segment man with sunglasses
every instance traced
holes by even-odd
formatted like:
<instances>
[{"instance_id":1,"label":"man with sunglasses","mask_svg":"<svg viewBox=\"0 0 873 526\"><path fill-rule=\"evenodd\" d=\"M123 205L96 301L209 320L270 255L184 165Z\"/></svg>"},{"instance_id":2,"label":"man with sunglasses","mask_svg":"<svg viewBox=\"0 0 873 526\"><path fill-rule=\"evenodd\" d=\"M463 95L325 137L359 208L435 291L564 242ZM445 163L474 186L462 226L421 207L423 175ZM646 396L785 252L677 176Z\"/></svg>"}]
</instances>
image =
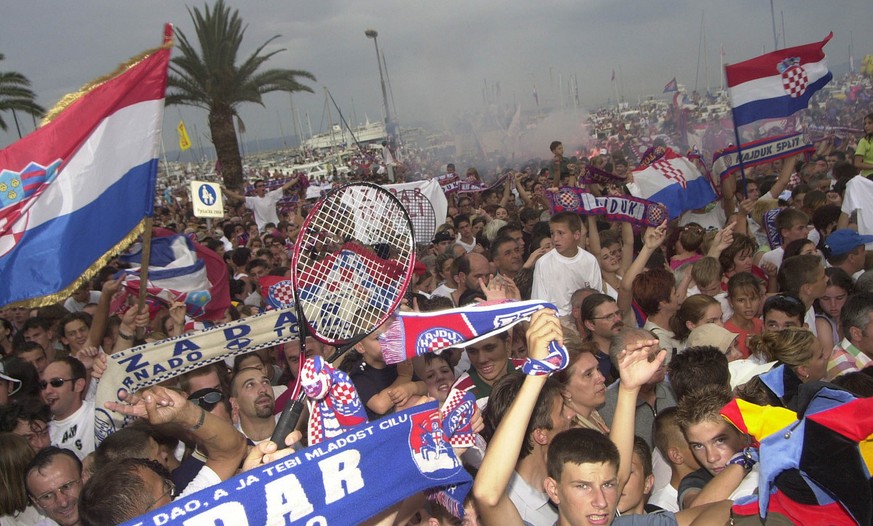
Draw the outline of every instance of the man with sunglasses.
<instances>
[{"instance_id":1,"label":"man with sunglasses","mask_svg":"<svg viewBox=\"0 0 873 526\"><path fill-rule=\"evenodd\" d=\"M52 417L49 427L52 445L70 449L81 459L95 450L94 404L92 400L83 400L87 385L85 367L79 360L71 357L65 357L56 360L47 366L41 376L40 386L43 400L50 409Z\"/></svg>"}]
</instances>

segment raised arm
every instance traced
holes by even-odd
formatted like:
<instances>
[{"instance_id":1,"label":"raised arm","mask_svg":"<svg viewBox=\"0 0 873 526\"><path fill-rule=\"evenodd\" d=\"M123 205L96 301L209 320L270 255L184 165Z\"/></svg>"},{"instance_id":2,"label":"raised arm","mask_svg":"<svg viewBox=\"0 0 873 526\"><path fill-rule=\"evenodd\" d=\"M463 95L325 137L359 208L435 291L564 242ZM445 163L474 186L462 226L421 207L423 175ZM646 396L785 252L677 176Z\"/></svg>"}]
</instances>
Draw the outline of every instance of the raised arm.
<instances>
[{"instance_id":1,"label":"raised arm","mask_svg":"<svg viewBox=\"0 0 873 526\"><path fill-rule=\"evenodd\" d=\"M226 480L235 474L247 451L245 438L227 421L215 416L190 402L182 393L155 385L137 396L128 395L127 399L128 403L106 402L106 408L123 414L147 419L152 424L174 423L179 424L192 433L204 446L208 453L206 466L212 469L221 480Z\"/></svg>"},{"instance_id":2,"label":"raised arm","mask_svg":"<svg viewBox=\"0 0 873 526\"><path fill-rule=\"evenodd\" d=\"M516 463L510 460L518 457L525 437L525 432L540 392L548 376L527 376L524 381L517 395L496 429L474 482L473 493L483 524L498 524L502 526L512 526L524 524L522 519L506 491ZM548 355L548 343L554 340L562 342L563 337L560 324L554 311L543 309L533 314L530 326L526 334L529 353L532 358L543 359Z\"/></svg>"},{"instance_id":3,"label":"raised arm","mask_svg":"<svg viewBox=\"0 0 873 526\"><path fill-rule=\"evenodd\" d=\"M300 178L300 174L298 173L294 173L289 179L286 183L282 185L281 190L282 188L283 192L289 189L293 186L298 183Z\"/></svg>"},{"instance_id":4,"label":"raised arm","mask_svg":"<svg viewBox=\"0 0 873 526\"><path fill-rule=\"evenodd\" d=\"M222 185L221 188L225 195L235 201L244 201L245 199L244 194L233 191L227 188Z\"/></svg>"},{"instance_id":5,"label":"raised arm","mask_svg":"<svg viewBox=\"0 0 873 526\"><path fill-rule=\"evenodd\" d=\"M109 316L109 310L113 297L119 289L121 285L122 278L107 280L102 287L101 296L93 319L89 331L88 340L88 344L94 347L100 347L104 337Z\"/></svg>"},{"instance_id":6,"label":"raised arm","mask_svg":"<svg viewBox=\"0 0 873 526\"><path fill-rule=\"evenodd\" d=\"M790 180L790 177L794 170L795 164L800 154L797 154L783 160L783 166L779 176L771 188L769 192L772 195L774 199L778 199L778 197L787 186Z\"/></svg>"},{"instance_id":7,"label":"raised arm","mask_svg":"<svg viewBox=\"0 0 873 526\"><path fill-rule=\"evenodd\" d=\"M652 254L659 248L666 238L667 224L666 221L657 227L648 227L643 236L644 245L637 257L630 266L627 272L623 277L621 281L621 286L618 292L618 306L623 316L628 312L632 304L632 288L634 279L643 272L648 261Z\"/></svg>"},{"instance_id":8,"label":"raised arm","mask_svg":"<svg viewBox=\"0 0 873 526\"><path fill-rule=\"evenodd\" d=\"M635 430L635 420L637 397L640 387L648 382L657 371L666 357L666 350L659 350L659 341L655 339L638 342L629 346L618 354L618 366L621 380L618 385L618 398L610 432L610 438L618 449L620 456L620 465L618 471L618 479L622 487L630 476Z\"/></svg>"}]
</instances>

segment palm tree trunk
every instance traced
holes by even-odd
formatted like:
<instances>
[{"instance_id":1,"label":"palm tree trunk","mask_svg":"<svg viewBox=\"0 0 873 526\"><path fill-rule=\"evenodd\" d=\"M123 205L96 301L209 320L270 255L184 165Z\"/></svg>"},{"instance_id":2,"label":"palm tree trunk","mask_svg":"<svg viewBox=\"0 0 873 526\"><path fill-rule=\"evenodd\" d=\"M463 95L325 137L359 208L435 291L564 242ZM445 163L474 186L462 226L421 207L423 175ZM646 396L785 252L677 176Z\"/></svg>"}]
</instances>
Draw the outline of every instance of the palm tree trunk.
<instances>
[{"instance_id":1,"label":"palm tree trunk","mask_svg":"<svg viewBox=\"0 0 873 526\"><path fill-rule=\"evenodd\" d=\"M216 149L217 157L221 167L221 173L224 185L231 189L238 189L243 185L242 162L233 122L233 112L229 107L215 106L209 114L209 124L213 142Z\"/></svg>"}]
</instances>

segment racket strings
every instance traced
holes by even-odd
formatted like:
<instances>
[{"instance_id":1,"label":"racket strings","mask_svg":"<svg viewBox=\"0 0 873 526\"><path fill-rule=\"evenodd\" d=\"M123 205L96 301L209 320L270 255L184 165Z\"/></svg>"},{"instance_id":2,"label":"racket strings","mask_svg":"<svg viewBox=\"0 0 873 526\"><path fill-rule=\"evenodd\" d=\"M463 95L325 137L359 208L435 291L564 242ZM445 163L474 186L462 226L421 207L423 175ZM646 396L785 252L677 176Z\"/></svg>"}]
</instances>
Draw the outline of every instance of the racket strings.
<instances>
[{"instance_id":1,"label":"racket strings","mask_svg":"<svg viewBox=\"0 0 873 526\"><path fill-rule=\"evenodd\" d=\"M375 193L376 199L369 195L366 187L344 187L324 201L308 223L301 240L300 254L296 266L301 306L305 316L314 331L328 341L340 342L350 340L371 329L394 308L404 287L413 256L413 244L407 216L398 202Z\"/></svg>"}]
</instances>

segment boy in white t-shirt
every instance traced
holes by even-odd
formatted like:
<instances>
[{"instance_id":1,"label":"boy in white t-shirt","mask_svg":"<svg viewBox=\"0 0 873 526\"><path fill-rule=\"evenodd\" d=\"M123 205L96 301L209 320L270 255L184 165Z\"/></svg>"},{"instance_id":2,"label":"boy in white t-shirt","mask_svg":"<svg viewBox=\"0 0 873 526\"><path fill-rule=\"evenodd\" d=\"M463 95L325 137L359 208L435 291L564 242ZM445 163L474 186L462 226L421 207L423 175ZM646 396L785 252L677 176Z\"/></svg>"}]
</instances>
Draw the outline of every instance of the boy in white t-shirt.
<instances>
[{"instance_id":1,"label":"boy in white t-shirt","mask_svg":"<svg viewBox=\"0 0 873 526\"><path fill-rule=\"evenodd\" d=\"M571 313L570 297L576 290L586 287L602 290L602 280L600 268L596 257L579 247L582 236L582 223L579 215L572 212L560 212L550 219L549 224L554 248L537 261L534 271L531 298L547 301L555 305L562 317Z\"/></svg>"}]
</instances>

